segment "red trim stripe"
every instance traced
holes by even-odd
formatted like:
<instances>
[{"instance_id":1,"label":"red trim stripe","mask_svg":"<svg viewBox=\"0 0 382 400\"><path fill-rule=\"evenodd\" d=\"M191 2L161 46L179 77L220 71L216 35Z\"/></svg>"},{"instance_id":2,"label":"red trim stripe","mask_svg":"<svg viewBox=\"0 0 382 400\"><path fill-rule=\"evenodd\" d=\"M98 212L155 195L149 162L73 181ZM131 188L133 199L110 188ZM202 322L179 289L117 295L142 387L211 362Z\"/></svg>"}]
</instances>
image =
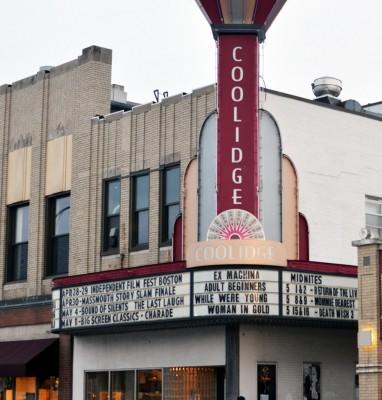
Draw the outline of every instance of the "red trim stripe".
<instances>
[{"instance_id":1,"label":"red trim stripe","mask_svg":"<svg viewBox=\"0 0 382 400\"><path fill-rule=\"evenodd\" d=\"M312 272L326 273L330 273L343 275L350 276L357 276L357 266L351 265L347 265L330 263L316 262L308 261L292 260L288 260L287 267L288 269L297 270L304 270Z\"/></svg>"},{"instance_id":2,"label":"red trim stripe","mask_svg":"<svg viewBox=\"0 0 382 400\"><path fill-rule=\"evenodd\" d=\"M186 263L183 261L179 262L158 264L132 268L121 269L109 271L105 271L87 274L77 275L53 279L53 287L56 288L69 286L103 282L108 281L138 277L166 273L181 272L186 270Z\"/></svg>"}]
</instances>

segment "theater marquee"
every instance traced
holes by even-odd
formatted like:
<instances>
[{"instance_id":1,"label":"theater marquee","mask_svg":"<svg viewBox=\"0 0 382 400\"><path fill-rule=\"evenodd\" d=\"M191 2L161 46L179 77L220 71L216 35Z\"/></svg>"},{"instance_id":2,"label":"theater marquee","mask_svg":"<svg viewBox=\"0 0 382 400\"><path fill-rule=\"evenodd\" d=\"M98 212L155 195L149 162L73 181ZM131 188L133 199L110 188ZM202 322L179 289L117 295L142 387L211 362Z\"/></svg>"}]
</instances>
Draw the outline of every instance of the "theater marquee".
<instances>
[{"instance_id":1,"label":"theater marquee","mask_svg":"<svg viewBox=\"0 0 382 400\"><path fill-rule=\"evenodd\" d=\"M112 327L155 323L161 321L169 321L214 318L274 318L314 320L356 321L358 316L357 287L357 278L286 270L278 268L269 268L231 265L231 267L212 269L199 269L194 271L142 277L138 278L65 287L53 290L53 311L52 330L57 332L100 327Z\"/></svg>"}]
</instances>

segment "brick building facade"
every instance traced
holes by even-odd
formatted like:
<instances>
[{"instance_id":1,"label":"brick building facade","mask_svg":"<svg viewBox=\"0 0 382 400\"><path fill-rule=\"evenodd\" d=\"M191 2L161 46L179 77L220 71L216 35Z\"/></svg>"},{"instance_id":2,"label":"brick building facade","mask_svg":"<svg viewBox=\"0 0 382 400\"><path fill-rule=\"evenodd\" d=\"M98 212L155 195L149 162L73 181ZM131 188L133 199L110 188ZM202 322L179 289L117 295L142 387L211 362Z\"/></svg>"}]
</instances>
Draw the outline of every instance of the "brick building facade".
<instances>
[{"instance_id":1,"label":"brick building facade","mask_svg":"<svg viewBox=\"0 0 382 400\"><path fill-rule=\"evenodd\" d=\"M206 216L214 216L214 139L204 141L213 130L216 106L215 84L145 105L111 101L111 50L91 46L74 61L42 71L31 77L0 88L0 221L0 350L0 399L90 399L161 398L232 399L241 394L250 399L305 398L305 383L315 370L319 377L319 398L356 399L356 329L356 299L350 295L356 287L356 250L349 244L365 224L365 204L370 199L378 205L382 194L376 184L382 177L377 148L382 120L380 114L349 110L342 105L308 100L268 90L261 93L261 208L263 215L272 216L267 196L274 192L277 219L261 220L268 240L249 243L244 257L229 259L230 252L243 251L231 242L231 248L217 240L215 248L205 237ZM195 293L213 283L204 276L218 276L221 271L237 270L246 276L254 276L254 287L262 287L269 300L254 301L253 313L248 311L248 302L236 299L262 290L231 289L228 303L218 300L218 290L204 291L199 299L212 298L208 311L197 307ZM332 306L336 296L310 297L296 290L334 290L345 289L347 294L337 299L347 306ZM157 290L170 287L174 295L156 297L132 287L163 279ZM178 309L158 306L172 298L179 302L180 318L174 316ZM296 279L293 306L289 312L289 279ZM142 303L116 302L120 296L142 296ZM28 356L17 346L26 341L36 350ZM82 296L97 305L93 308L75 303ZM108 295L109 301L89 296L95 292ZM45 355L53 357L48 366L37 359ZM238 289L242 280L226 278L221 287L234 280ZM299 301L313 301L315 308L303 307ZM82 321L71 318L71 312L82 312ZM274 170L267 163L267 156L279 164ZM109 284L132 289L114 292ZM152 313L147 304L152 301L160 311ZM207 157L207 168L201 166L203 157ZM15 353L7 354L6 348L15 348ZM235 303L232 309L225 306L231 301ZM183 280L179 286L168 282ZM275 140L267 143L267 133ZM103 306L113 311L101 312ZM342 196L333 196L336 189Z\"/></svg>"}]
</instances>

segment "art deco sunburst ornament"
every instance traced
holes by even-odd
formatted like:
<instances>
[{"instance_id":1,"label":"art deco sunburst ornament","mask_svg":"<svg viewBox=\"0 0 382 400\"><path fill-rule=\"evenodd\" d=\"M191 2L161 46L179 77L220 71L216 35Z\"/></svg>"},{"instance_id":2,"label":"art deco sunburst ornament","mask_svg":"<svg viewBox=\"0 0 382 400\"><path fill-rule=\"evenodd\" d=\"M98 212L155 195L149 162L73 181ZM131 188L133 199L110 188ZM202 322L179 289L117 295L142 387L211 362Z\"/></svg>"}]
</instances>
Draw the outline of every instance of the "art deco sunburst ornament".
<instances>
[{"instance_id":1,"label":"art deco sunburst ornament","mask_svg":"<svg viewBox=\"0 0 382 400\"><path fill-rule=\"evenodd\" d=\"M254 215L246 211L239 209L231 209L223 212L216 216L210 225L207 234L207 240L231 240L235 239L242 240L265 240L265 234L262 225Z\"/></svg>"}]
</instances>

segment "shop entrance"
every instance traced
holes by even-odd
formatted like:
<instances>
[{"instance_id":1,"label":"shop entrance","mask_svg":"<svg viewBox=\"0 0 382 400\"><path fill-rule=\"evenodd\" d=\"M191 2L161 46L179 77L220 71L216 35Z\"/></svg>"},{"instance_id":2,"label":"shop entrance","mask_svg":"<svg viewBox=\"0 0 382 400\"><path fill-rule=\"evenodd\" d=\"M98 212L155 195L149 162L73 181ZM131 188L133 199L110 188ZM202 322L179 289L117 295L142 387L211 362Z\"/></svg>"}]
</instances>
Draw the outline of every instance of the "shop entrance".
<instances>
[{"instance_id":1,"label":"shop entrance","mask_svg":"<svg viewBox=\"0 0 382 400\"><path fill-rule=\"evenodd\" d=\"M85 400L200 400L224 400L224 367L172 367L174 368L151 369L116 371L86 372L85 387Z\"/></svg>"}]
</instances>

